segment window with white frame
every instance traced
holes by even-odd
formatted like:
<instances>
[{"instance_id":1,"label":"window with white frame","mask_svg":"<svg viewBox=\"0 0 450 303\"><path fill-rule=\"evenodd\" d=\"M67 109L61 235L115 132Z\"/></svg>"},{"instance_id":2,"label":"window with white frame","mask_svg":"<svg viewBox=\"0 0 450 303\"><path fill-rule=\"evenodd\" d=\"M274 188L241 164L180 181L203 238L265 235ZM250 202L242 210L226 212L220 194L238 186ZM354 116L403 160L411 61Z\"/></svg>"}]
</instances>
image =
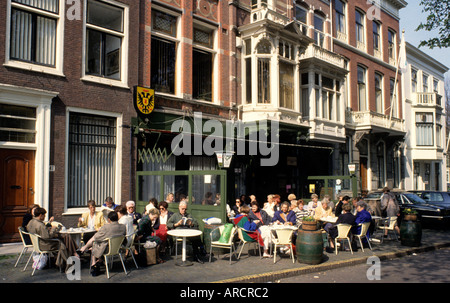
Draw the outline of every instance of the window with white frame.
<instances>
[{"instance_id":1,"label":"window with white frame","mask_svg":"<svg viewBox=\"0 0 450 303\"><path fill-rule=\"evenodd\" d=\"M29 107L6 104L0 104L0 141L7 142L36 143L36 133L37 109L34 107Z\"/></svg>"},{"instance_id":2,"label":"window with white frame","mask_svg":"<svg viewBox=\"0 0 450 303\"><path fill-rule=\"evenodd\" d=\"M295 68L294 53L294 45L285 41L280 40L279 45L279 55L280 59L279 70L279 95L280 107L282 107L290 109L294 109L294 72Z\"/></svg>"},{"instance_id":3,"label":"window with white frame","mask_svg":"<svg viewBox=\"0 0 450 303\"><path fill-rule=\"evenodd\" d=\"M115 187L117 136L117 118L73 112L69 112L68 157L67 208L85 207L87 201L91 199L99 203L109 196L115 199Z\"/></svg>"},{"instance_id":4,"label":"window with white frame","mask_svg":"<svg viewBox=\"0 0 450 303\"><path fill-rule=\"evenodd\" d=\"M308 30L307 21L308 9L302 6L297 4L295 8L295 16L297 21L299 22L300 30L304 35L307 35Z\"/></svg>"},{"instance_id":5,"label":"window with white frame","mask_svg":"<svg viewBox=\"0 0 450 303\"><path fill-rule=\"evenodd\" d=\"M375 73L375 92L376 108L376 112L379 113L383 113L383 76L379 73Z\"/></svg>"},{"instance_id":6,"label":"window with white frame","mask_svg":"<svg viewBox=\"0 0 450 303\"><path fill-rule=\"evenodd\" d=\"M379 22L377 21L373 21L373 41L374 55L378 57L381 57L381 40L380 36L381 30L380 31L381 26Z\"/></svg>"},{"instance_id":7,"label":"window with white frame","mask_svg":"<svg viewBox=\"0 0 450 303\"><path fill-rule=\"evenodd\" d=\"M28 69L35 70L62 73L62 68L60 63L63 41L62 42L63 17L63 8L61 8L61 0L43 0L39 1L27 0L11 0L10 5L10 19L8 31L9 38L7 44L9 48L7 52L6 64Z\"/></svg>"},{"instance_id":8,"label":"window with white frame","mask_svg":"<svg viewBox=\"0 0 450 303\"><path fill-rule=\"evenodd\" d=\"M365 111L367 110L366 89L366 68L363 67L358 65L357 70L357 84L358 82L357 97L358 101L359 111Z\"/></svg>"},{"instance_id":9,"label":"window with white frame","mask_svg":"<svg viewBox=\"0 0 450 303\"><path fill-rule=\"evenodd\" d=\"M412 92L417 92L417 81L418 71L415 69L411 68L411 86Z\"/></svg>"},{"instance_id":10,"label":"window with white frame","mask_svg":"<svg viewBox=\"0 0 450 303\"><path fill-rule=\"evenodd\" d=\"M316 117L319 117L327 120L336 121L340 121L340 113L339 109L341 96L340 91L340 82L330 77L316 73L315 76L314 88L315 94ZM302 78L306 79L306 74L302 74Z\"/></svg>"},{"instance_id":11,"label":"window with white frame","mask_svg":"<svg viewBox=\"0 0 450 303\"><path fill-rule=\"evenodd\" d=\"M434 144L433 117L433 113L416 113L416 144L419 146L433 146Z\"/></svg>"},{"instance_id":12,"label":"window with white frame","mask_svg":"<svg viewBox=\"0 0 450 303\"><path fill-rule=\"evenodd\" d=\"M193 88L193 93L192 98L207 101L213 101L213 69L215 52L213 48L214 46L214 37L215 31L211 28L196 24L194 25L193 50L193 64L192 68Z\"/></svg>"},{"instance_id":13,"label":"window with white frame","mask_svg":"<svg viewBox=\"0 0 450 303\"><path fill-rule=\"evenodd\" d=\"M266 39L262 39L256 46L257 60L257 77L258 99L258 103L271 103L270 92L270 74L271 70L270 65L271 60L272 46L270 42Z\"/></svg>"},{"instance_id":14,"label":"window with white frame","mask_svg":"<svg viewBox=\"0 0 450 303\"><path fill-rule=\"evenodd\" d=\"M391 62L395 62L396 56L396 32L390 29L388 31L388 48L389 58Z\"/></svg>"},{"instance_id":15,"label":"window with white frame","mask_svg":"<svg viewBox=\"0 0 450 303\"><path fill-rule=\"evenodd\" d=\"M391 109L393 117L398 117L398 110L397 95L395 92L396 88L397 89L396 85L395 80L394 78L390 78L390 95Z\"/></svg>"},{"instance_id":16,"label":"window with white frame","mask_svg":"<svg viewBox=\"0 0 450 303\"><path fill-rule=\"evenodd\" d=\"M316 14L314 16L314 36L315 44L321 47L324 47L325 34L324 33L324 18Z\"/></svg>"},{"instance_id":17,"label":"window with white frame","mask_svg":"<svg viewBox=\"0 0 450 303\"><path fill-rule=\"evenodd\" d=\"M422 78L422 87L423 85L422 89L424 93L428 92L428 82L429 76L427 74L423 73Z\"/></svg>"},{"instance_id":18,"label":"window with white frame","mask_svg":"<svg viewBox=\"0 0 450 303\"><path fill-rule=\"evenodd\" d=\"M346 2L345 2L341 0L335 0L336 22L336 28L339 38L339 34L346 34Z\"/></svg>"},{"instance_id":19,"label":"window with white frame","mask_svg":"<svg viewBox=\"0 0 450 303\"><path fill-rule=\"evenodd\" d=\"M127 48L125 43L126 37L126 31L125 26L127 18L127 11L124 6L112 1L87 0L86 5L85 60L85 66L84 71L85 75L94 77L120 81L124 82L127 68L127 63L124 59L127 52Z\"/></svg>"},{"instance_id":20,"label":"window with white frame","mask_svg":"<svg viewBox=\"0 0 450 303\"><path fill-rule=\"evenodd\" d=\"M175 94L176 52L178 40L175 40L177 36L177 17L154 9L152 9L152 28L151 51L151 87L157 92Z\"/></svg>"},{"instance_id":21,"label":"window with white frame","mask_svg":"<svg viewBox=\"0 0 450 303\"><path fill-rule=\"evenodd\" d=\"M358 10L359 9L355 10L355 30L357 46L359 48L365 49L365 35L364 22L365 14Z\"/></svg>"}]
</instances>

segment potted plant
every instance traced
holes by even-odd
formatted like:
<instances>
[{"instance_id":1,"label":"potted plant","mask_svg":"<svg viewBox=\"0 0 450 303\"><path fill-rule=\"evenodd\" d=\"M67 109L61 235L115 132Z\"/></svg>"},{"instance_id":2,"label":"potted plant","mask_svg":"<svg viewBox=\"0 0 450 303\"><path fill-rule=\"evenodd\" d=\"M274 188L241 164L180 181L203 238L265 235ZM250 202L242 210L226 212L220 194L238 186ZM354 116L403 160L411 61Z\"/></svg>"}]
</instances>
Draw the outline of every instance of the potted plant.
<instances>
[{"instance_id":1,"label":"potted plant","mask_svg":"<svg viewBox=\"0 0 450 303\"><path fill-rule=\"evenodd\" d=\"M409 208L407 208L403 210L404 216L404 220L409 221L415 221L417 220L417 216L418 212L416 210Z\"/></svg>"},{"instance_id":2,"label":"potted plant","mask_svg":"<svg viewBox=\"0 0 450 303\"><path fill-rule=\"evenodd\" d=\"M307 231L313 231L317 230L317 222L314 218L313 216L306 216L308 217L304 217L302 221L302 230Z\"/></svg>"}]
</instances>

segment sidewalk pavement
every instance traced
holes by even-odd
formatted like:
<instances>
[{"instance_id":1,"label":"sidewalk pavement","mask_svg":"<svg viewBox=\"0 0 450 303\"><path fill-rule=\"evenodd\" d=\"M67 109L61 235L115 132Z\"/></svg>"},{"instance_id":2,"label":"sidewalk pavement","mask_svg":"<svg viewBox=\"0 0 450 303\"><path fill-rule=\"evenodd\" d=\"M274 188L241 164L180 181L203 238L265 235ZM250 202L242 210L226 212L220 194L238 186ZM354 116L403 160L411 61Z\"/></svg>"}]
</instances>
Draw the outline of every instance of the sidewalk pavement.
<instances>
[{"instance_id":1,"label":"sidewalk pavement","mask_svg":"<svg viewBox=\"0 0 450 303\"><path fill-rule=\"evenodd\" d=\"M338 254L324 252L323 263L316 265L300 264L296 258L295 264L288 255L280 257L277 253L277 261L274 265L273 258L260 259L259 254L255 254L253 244L246 246L239 261L234 257L229 265L229 257L225 255L214 255L210 264L206 259L204 264L196 263L188 267L180 267L175 265L175 256L168 256L165 263L136 269L131 257L127 259L126 264L128 275L125 274L120 263L116 257L114 266L110 272L111 277L108 281L105 273L93 278L89 273L89 261L88 256L83 256L81 260L81 280L69 280L66 274L62 273L55 267L38 271L31 278L31 263L24 272L23 270L31 248L16 269L14 265L22 248L22 244L8 244L0 246L0 283L95 283L190 283L206 283L210 282L223 283L258 283L275 282L280 279L308 273L330 270L330 269L366 263L368 258L376 255L381 261L450 246L450 230L441 230L423 229L422 245L418 247L412 247L402 246L400 242L395 240L386 240L382 243L372 243L373 251L365 247L364 252L360 249L352 255L350 251L339 251ZM179 251L178 258L182 258Z\"/></svg>"}]
</instances>

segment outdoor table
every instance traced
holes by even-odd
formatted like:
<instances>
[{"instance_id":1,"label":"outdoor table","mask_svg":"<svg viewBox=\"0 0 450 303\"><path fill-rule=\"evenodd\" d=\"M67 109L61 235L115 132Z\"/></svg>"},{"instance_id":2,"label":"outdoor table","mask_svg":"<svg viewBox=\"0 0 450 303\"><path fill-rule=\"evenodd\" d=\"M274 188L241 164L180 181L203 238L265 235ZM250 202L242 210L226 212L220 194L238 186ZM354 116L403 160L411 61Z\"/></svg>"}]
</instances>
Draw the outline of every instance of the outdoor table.
<instances>
[{"instance_id":1,"label":"outdoor table","mask_svg":"<svg viewBox=\"0 0 450 303\"><path fill-rule=\"evenodd\" d=\"M329 223L333 223L333 224L337 222L338 217L334 217L329 216L321 218L318 220L324 222Z\"/></svg>"},{"instance_id":2,"label":"outdoor table","mask_svg":"<svg viewBox=\"0 0 450 303\"><path fill-rule=\"evenodd\" d=\"M177 262L176 265L181 266L189 266L193 265L193 263L188 261L186 261L186 238L189 237L194 237L202 235L202 231L194 229L173 229L175 230L170 230L166 233L177 238L179 237L183 239L182 248L182 260L181 262ZM176 242L175 240L175 244L176 246Z\"/></svg>"},{"instance_id":3,"label":"outdoor table","mask_svg":"<svg viewBox=\"0 0 450 303\"><path fill-rule=\"evenodd\" d=\"M62 234L68 234L72 237L75 242L77 246L77 247L81 247L81 243L82 235L85 234L91 233L95 233L98 232L94 229L82 228L68 228L70 229L60 230L59 233Z\"/></svg>"}]
</instances>

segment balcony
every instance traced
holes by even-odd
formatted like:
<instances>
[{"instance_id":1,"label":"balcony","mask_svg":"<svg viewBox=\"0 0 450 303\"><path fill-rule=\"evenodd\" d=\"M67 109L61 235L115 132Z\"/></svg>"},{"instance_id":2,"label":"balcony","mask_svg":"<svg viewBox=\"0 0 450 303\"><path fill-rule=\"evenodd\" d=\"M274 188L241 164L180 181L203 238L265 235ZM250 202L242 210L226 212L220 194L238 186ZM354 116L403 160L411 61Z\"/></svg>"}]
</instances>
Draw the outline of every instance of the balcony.
<instances>
[{"instance_id":1,"label":"balcony","mask_svg":"<svg viewBox=\"0 0 450 303\"><path fill-rule=\"evenodd\" d=\"M405 123L403 119L396 118L392 117L390 119L389 115L382 114L370 111L356 112L350 111L346 111L346 126L353 129L358 130L371 130L374 132L405 133Z\"/></svg>"},{"instance_id":2,"label":"balcony","mask_svg":"<svg viewBox=\"0 0 450 303\"><path fill-rule=\"evenodd\" d=\"M255 106L251 104L245 104L240 106L240 110L242 111L241 118L243 122L247 123L256 121L267 120L272 120L294 126L309 127L308 121L303 119L302 114L294 110L277 107L269 103L267 104L258 104Z\"/></svg>"},{"instance_id":3,"label":"balcony","mask_svg":"<svg viewBox=\"0 0 450 303\"><path fill-rule=\"evenodd\" d=\"M346 68L345 67L345 63L343 57L313 44L310 44L306 49L305 51L300 57L301 60L307 60L309 59L318 60L333 66L334 67L338 67L342 69Z\"/></svg>"},{"instance_id":4,"label":"balcony","mask_svg":"<svg viewBox=\"0 0 450 303\"><path fill-rule=\"evenodd\" d=\"M413 102L413 105L416 106L438 107L442 108L442 96L436 93L431 93L417 92L419 93L415 93L416 98Z\"/></svg>"}]
</instances>

